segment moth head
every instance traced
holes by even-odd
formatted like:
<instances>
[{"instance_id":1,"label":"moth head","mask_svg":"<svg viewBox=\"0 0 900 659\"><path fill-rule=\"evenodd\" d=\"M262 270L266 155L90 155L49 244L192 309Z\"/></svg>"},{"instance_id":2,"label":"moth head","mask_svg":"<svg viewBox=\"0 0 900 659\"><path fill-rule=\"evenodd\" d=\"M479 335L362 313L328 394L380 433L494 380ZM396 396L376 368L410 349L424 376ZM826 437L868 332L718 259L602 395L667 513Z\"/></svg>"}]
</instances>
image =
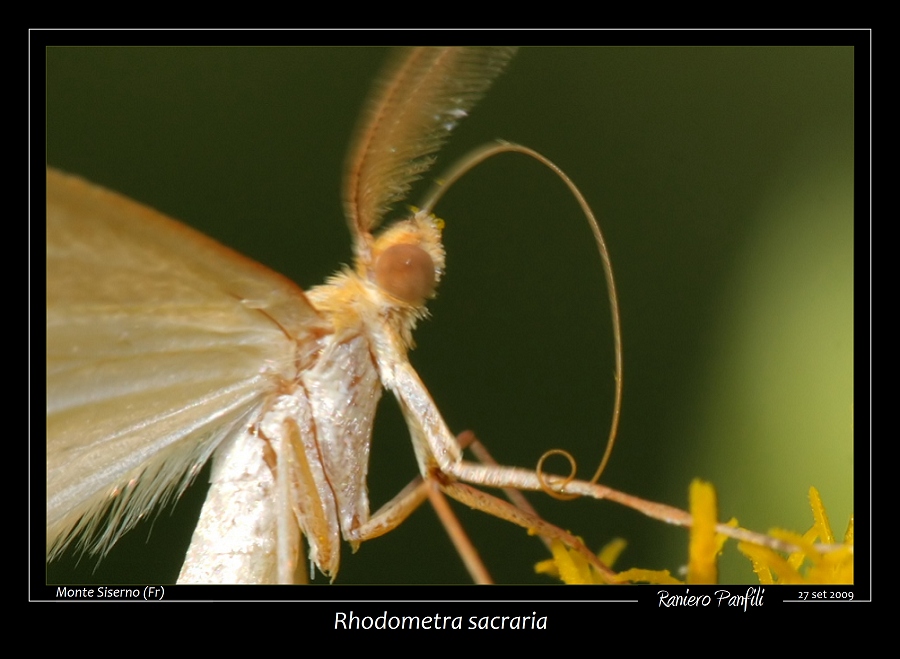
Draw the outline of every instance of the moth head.
<instances>
[{"instance_id":1,"label":"moth head","mask_svg":"<svg viewBox=\"0 0 900 659\"><path fill-rule=\"evenodd\" d=\"M441 231L444 225L443 221L426 212L416 210L410 218L393 224L375 239L371 252L371 261L367 264L361 263L359 267L364 270L362 274L392 300L403 306L419 308L435 295L435 290L445 267L445 254L441 239Z\"/></svg>"}]
</instances>

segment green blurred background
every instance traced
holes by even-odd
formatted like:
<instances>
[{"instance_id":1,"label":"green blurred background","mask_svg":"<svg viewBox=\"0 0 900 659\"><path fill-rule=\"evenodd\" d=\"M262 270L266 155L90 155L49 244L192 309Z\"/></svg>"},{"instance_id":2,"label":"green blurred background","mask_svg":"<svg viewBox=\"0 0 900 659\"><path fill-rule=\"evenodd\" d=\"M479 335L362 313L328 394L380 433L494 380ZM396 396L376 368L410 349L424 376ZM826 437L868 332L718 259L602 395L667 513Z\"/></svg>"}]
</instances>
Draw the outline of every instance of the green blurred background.
<instances>
[{"instance_id":1,"label":"green blurred background","mask_svg":"<svg viewBox=\"0 0 900 659\"><path fill-rule=\"evenodd\" d=\"M721 517L760 531L776 526L803 532L813 523L806 498L809 485L818 486L839 535L853 511L853 49L828 47L694 48L524 48L443 151L433 176L468 149L500 137L544 152L570 175L592 204L608 240L619 287L625 347L625 399L619 443L603 482L632 494L684 507L691 478L707 478L718 488ZM166 212L310 288L351 258L339 193L343 159L360 108L387 50L362 48L103 48L49 48L47 62L47 161ZM531 467L549 448L565 447L579 459L581 476L589 476L601 454L610 417L613 363L607 299L596 249L578 207L552 173L526 158L504 154L467 175L436 209L447 222L448 272L410 358L454 431L473 428L502 463ZM48 569L53 583L173 582L179 568L206 489L199 482L184 498L126 536L103 562L71 552ZM346 549L336 583L469 583L468 577L433 513L424 507L393 533L365 544L355 556ZM687 558L687 533L602 501L557 502L539 493L530 497L547 520L573 531L597 550L616 535L630 542L617 567L679 570ZM456 507L497 582L553 583L533 573L532 565L547 556L542 545L516 526ZM373 508L383 503L417 473L404 423L392 399L385 396L376 426L369 480ZM753 573L731 544L722 563L722 582L753 582Z\"/></svg>"}]
</instances>

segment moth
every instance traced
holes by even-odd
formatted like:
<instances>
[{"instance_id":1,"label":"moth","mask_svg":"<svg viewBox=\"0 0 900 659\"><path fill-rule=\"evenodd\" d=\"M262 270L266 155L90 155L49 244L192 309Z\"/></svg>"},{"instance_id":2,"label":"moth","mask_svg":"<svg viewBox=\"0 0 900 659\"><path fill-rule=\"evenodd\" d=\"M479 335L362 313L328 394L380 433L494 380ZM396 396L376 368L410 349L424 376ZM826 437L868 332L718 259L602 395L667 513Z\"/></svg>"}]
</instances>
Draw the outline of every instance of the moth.
<instances>
[{"instance_id":1,"label":"moth","mask_svg":"<svg viewBox=\"0 0 900 659\"><path fill-rule=\"evenodd\" d=\"M47 342L47 549L51 558L78 537L103 550L161 503L179 495L207 460L213 459L212 484L179 580L196 583L288 583L306 569L300 538L306 537L309 561L329 577L337 574L342 540L356 544L393 528L420 503L403 493L371 517L366 486L369 445L376 404L384 388L395 394L407 422L422 476L473 506L489 510L497 505L465 488L460 482L537 489L542 486L533 471L469 463L406 357L414 329L445 270L440 221L425 209L373 235L388 210L430 166L433 153L507 64L513 48L418 48L395 58L369 102L347 162L344 207L353 238L355 264L305 294L293 283L192 230L126 198L69 175L48 168Z\"/></svg>"}]
</instances>

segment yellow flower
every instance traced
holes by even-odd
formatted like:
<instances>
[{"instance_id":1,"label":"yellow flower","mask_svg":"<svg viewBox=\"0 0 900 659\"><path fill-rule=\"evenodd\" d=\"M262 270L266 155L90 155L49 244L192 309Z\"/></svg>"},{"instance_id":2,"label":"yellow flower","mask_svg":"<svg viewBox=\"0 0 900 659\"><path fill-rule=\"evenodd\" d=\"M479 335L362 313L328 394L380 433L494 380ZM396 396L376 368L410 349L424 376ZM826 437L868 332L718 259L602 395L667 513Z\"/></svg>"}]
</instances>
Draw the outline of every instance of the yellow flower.
<instances>
[{"instance_id":1,"label":"yellow flower","mask_svg":"<svg viewBox=\"0 0 900 659\"><path fill-rule=\"evenodd\" d=\"M717 559L725 543L726 536L715 531L718 523L716 493L712 484L696 479L690 485L689 497L692 520L689 543L689 558L686 584L717 584ZM637 582L664 585L675 585L684 583L673 577L668 570L649 570L636 568L618 573L620 582ZM736 526L736 520L730 520L729 525Z\"/></svg>"},{"instance_id":2,"label":"yellow flower","mask_svg":"<svg viewBox=\"0 0 900 659\"><path fill-rule=\"evenodd\" d=\"M755 572L763 585L797 583L853 583L853 521L852 517L842 545L836 545L819 492L810 487L810 500L814 521L813 527L803 535L777 529L771 530L768 536L793 544L800 549L786 558L769 548L744 542L737 547L752 560ZM686 584L717 584L717 560L727 538L723 533L717 533L717 505L715 488L709 483L694 479L690 487L690 511L692 516ZM552 558L535 565L536 572L556 577L568 584L600 584L610 582L578 552L568 548L559 539L551 542ZM616 573L615 583L646 583L662 585L684 584L667 571L634 568ZM626 546L624 539L614 539L597 556L603 564L612 567ZM816 542L833 546L822 549ZM737 527L737 521L733 518L728 524Z\"/></svg>"},{"instance_id":3,"label":"yellow flower","mask_svg":"<svg viewBox=\"0 0 900 659\"><path fill-rule=\"evenodd\" d=\"M580 553L565 546L560 540L554 539L551 543L551 551L553 558L542 561L535 565L535 572L558 578L567 584L600 584L607 583L602 576ZM598 553L598 557L602 563L611 567L627 544L624 540L617 538L610 542Z\"/></svg>"},{"instance_id":4,"label":"yellow flower","mask_svg":"<svg viewBox=\"0 0 900 659\"><path fill-rule=\"evenodd\" d=\"M739 542L738 549L751 559L754 570L762 584L853 584L853 518L851 517L844 539L845 544L821 551L814 546L816 541L832 546L835 541L821 498L816 488L810 487L809 495L814 521L812 528L803 535L777 529L770 531L771 536L792 543L801 549L786 559L771 549Z\"/></svg>"},{"instance_id":5,"label":"yellow flower","mask_svg":"<svg viewBox=\"0 0 900 659\"><path fill-rule=\"evenodd\" d=\"M724 544L725 536L716 533L717 509L715 490L711 484L696 480L691 485L690 493L691 511L694 520L690 535L688 575L687 583L716 583L717 568L716 562ZM568 584L599 584L606 583L602 575L593 568L579 553L568 548L561 541L555 540L551 543L552 558L539 563L534 567L537 572L557 577ZM664 585L683 584L667 570L653 570L633 568L616 574L616 583L646 583ZM623 539L615 539L603 548L597 557L606 565L612 567L627 544Z\"/></svg>"}]
</instances>

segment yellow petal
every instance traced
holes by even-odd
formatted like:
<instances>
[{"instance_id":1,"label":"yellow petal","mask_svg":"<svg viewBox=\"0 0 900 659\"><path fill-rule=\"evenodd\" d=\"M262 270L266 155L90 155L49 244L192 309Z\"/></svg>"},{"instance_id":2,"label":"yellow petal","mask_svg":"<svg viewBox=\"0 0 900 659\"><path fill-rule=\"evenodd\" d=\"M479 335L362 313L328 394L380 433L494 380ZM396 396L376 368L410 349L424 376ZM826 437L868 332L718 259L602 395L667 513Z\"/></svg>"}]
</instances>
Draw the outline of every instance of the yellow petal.
<instances>
[{"instance_id":1,"label":"yellow petal","mask_svg":"<svg viewBox=\"0 0 900 659\"><path fill-rule=\"evenodd\" d=\"M719 547L716 539L717 507L715 491L711 484L695 478L690 487L690 505L693 522L690 534L689 551L689 559L687 583L698 584L715 584L717 580L717 571L716 558Z\"/></svg>"},{"instance_id":2,"label":"yellow petal","mask_svg":"<svg viewBox=\"0 0 900 659\"><path fill-rule=\"evenodd\" d=\"M603 547L603 548L598 554L599 560L605 565L609 567L613 566L620 555L627 545L627 542L621 538L616 538Z\"/></svg>"},{"instance_id":3,"label":"yellow petal","mask_svg":"<svg viewBox=\"0 0 900 659\"><path fill-rule=\"evenodd\" d=\"M783 584L804 582L802 575L790 565L788 561L771 549L742 542L738 544L738 549L753 561L754 568L762 583L770 584L775 582ZM764 579L763 575L766 569L770 575Z\"/></svg>"},{"instance_id":4,"label":"yellow petal","mask_svg":"<svg viewBox=\"0 0 900 659\"><path fill-rule=\"evenodd\" d=\"M553 554L555 563L559 573L559 578L567 584L588 584L595 583L592 578L590 568L585 558L576 552L569 550L560 540L553 540L551 543L551 550Z\"/></svg>"},{"instance_id":5,"label":"yellow petal","mask_svg":"<svg viewBox=\"0 0 900 659\"><path fill-rule=\"evenodd\" d=\"M671 576L669 570L650 570L635 568L618 573L617 577L620 582L638 582L662 585L683 585L683 582Z\"/></svg>"},{"instance_id":6,"label":"yellow petal","mask_svg":"<svg viewBox=\"0 0 900 659\"><path fill-rule=\"evenodd\" d=\"M815 521L815 527L822 542L828 544L833 544L835 540L819 493L815 487L810 487L809 494L810 503Z\"/></svg>"}]
</instances>

